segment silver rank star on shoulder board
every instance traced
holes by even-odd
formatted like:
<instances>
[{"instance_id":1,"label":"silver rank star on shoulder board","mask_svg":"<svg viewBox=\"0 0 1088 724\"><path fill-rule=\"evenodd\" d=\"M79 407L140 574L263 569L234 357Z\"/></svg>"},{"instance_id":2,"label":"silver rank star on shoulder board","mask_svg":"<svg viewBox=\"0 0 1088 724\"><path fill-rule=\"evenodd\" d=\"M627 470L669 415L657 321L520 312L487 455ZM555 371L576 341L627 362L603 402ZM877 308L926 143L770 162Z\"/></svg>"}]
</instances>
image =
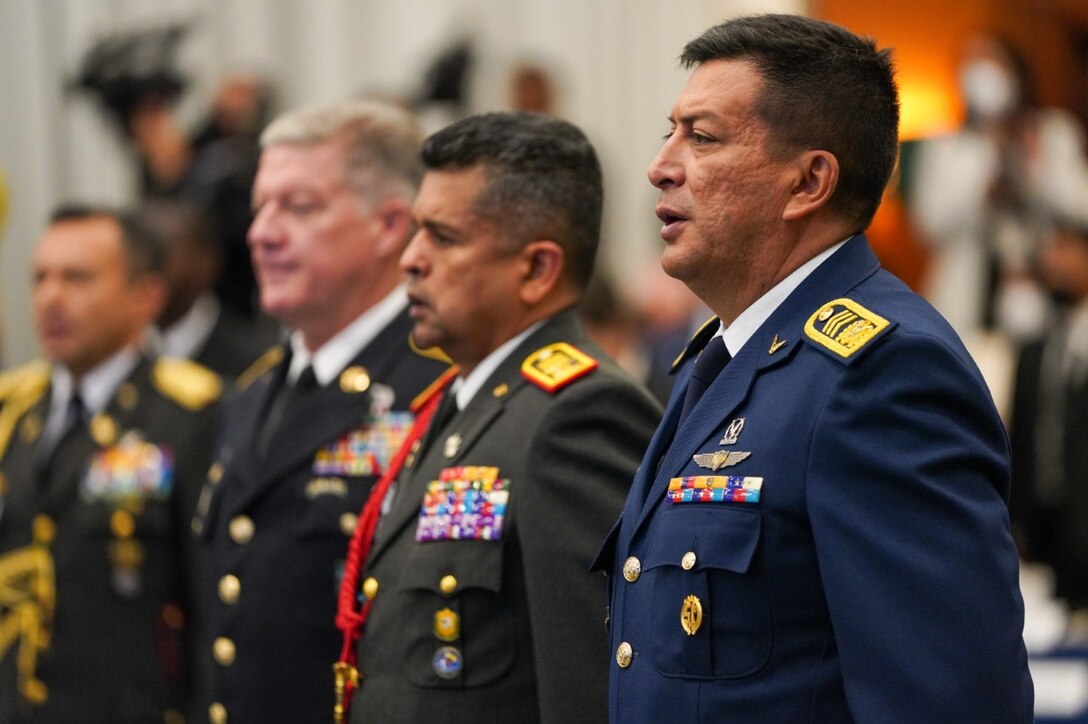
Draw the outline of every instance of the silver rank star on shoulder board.
<instances>
[{"instance_id":1,"label":"silver rank star on shoulder board","mask_svg":"<svg viewBox=\"0 0 1088 724\"><path fill-rule=\"evenodd\" d=\"M752 452L726 451L716 451L712 453L701 453L693 456L694 462L700 467L716 471L722 468L735 465L749 457Z\"/></svg>"},{"instance_id":2,"label":"silver rank star on shoulder board","mask_svg":"<svg viewBox=\"0 0 1088 724\"><path fill-rule=\"evenodd\" d=\"M726 429L723 437L719 443L721 445L731 445L737 443L739 436L745 425L746 418L736 418L731 421Z\"/></svg>"}]
</instances>

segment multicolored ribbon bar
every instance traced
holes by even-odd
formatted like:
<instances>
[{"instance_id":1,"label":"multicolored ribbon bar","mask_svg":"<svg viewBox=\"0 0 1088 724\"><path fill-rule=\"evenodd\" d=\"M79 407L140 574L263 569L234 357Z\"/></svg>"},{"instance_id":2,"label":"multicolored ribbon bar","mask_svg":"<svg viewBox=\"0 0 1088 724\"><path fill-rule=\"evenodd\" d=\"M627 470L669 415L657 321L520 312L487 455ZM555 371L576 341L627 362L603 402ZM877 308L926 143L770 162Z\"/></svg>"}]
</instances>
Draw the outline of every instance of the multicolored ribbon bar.
<instances>
[{"instance_id":1,"label":"multicolored ribbon bar","mask_svg":"<svg viewBox=\"0 0 1088 724\"><path fill-rule=\"evenodd\" d=\"M313 464L313 473L323 476L376 476L381 474L406 436L413 422L413 415L408 412L391 412L373 416L367 427L353 430L317 451Z\"/></svg>"},{"instance_id":2,"label":"multicolored ribbon bar","mask_svg":"<svg viewBox=\"0 0 1088 724\"><path fill-rule=\"evenodd\" d=\"M501 539L509 495L509 480L498 478L498 468L487 466L464 466L442 469L438 479L430 482L421 505L415 538L419 542L451 540L477 540L496 541Z\"/></svg>"},{"instance_id":3,"label":"multicolored ribbon bar","mask_svg":"<svg viewBox=\"0 0 1088 724\"><path fill-rule=\"evenodd\" d=\"M759 503L763 477L739 476L688 476L688 477L671 478L666 497L673 504L719 502L750 503Z\"/></svg>"}]
</instances>

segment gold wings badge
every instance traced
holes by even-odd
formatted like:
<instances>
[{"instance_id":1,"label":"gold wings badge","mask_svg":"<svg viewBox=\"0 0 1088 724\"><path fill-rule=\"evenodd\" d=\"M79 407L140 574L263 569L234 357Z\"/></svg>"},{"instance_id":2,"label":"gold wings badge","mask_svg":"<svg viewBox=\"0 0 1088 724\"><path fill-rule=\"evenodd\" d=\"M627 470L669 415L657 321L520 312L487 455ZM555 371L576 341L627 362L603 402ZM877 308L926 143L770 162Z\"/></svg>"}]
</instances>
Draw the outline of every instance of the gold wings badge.
<instances>
[{"instance_id":1,"label":"gold wings badge","mask_svg":"<svg viewBox=\"0 0 1088 724\"><path fill-rule=\"evenodd\" d=\"M712 471L716 471L722 468L735 465L749 457L752 452L728 451L719 451L711 453L701 453L693 456L695 463L702 468L707 468Z\"/></svg>"}]
</instances>

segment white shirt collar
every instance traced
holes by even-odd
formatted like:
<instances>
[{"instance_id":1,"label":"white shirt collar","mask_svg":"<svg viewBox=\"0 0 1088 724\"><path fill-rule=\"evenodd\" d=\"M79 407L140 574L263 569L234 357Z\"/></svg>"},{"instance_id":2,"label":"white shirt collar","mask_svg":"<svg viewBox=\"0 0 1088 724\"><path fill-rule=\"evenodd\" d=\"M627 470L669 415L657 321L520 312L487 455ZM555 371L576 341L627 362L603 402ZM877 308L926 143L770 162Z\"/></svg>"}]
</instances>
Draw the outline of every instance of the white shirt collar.
<instances>
[{"instance_id":1,"label":"white shirt collar","mask_svg":"<svg viewBox=\"0 0 1088 724\"><path fill-rule=\"evenodd\" d=\"M218 320L220 312L220 304L213 292L207 292L198 297L188 312L166 330L156 329L157 347L161 354L168 356L191 358L196 356L210 337Z\"/></svg>"},{"instance_id":2,"label":"white shirt collar","mask_svg":"<svg viewBox=\"0 0 1088 724\"><path fill-rule=\"evenodd\" d=\"M78 389L87 415L91 416L105 410L116 391L124 380L128 378L139 362L140 352L134 347L125 347L85 374L79 384ZM53 364L51 374L51 394L49 411L43 437L54 444L63 432L69 403L76 386L71 372L61 364Z\"/></svg>"},{"instance_id":3,"label":"white shirt collar","mask_svg":"<svg viewBox=\"0 0 1088 724\"><path fill-rule=\"evenodd\" d=\"M456 396L458 409L463 410L469 403L502 362L506 360L521 343L544 324L545 319L535 323L498 347L480 362L467 377L458 377L454 382L451 389Z\"/></svg>"},{"instance_id":4,"label":"white shirt collar","mask_svg":"<svg viewBox=\"0 0 1088 724\"><path fill-rule=\"evenodd\" d=\"M722 325L715 336L721 336L731 356L736 356L745 344L776 310L800 285L811 273L845 244L852 236L828 248L801 266L765 293L736 318L732 324L727 327Z\"/></svg>"},{"instance_id":5,"label":"white shirt collar","mask_svg":"<svg viewBox=\"0 0 1088 724\"><path fill-rule=\"evenodd\" d=\"M306 367L312 364L318 385L326 386L338 376L358 353L374 340L383 329L407 306L408 300L406 290L402 284L383 299L354 320L312 354L305 346L300 332L296 330L290 336L292 355L287 378L293 384Z\"/></svg>"}]
</instances>

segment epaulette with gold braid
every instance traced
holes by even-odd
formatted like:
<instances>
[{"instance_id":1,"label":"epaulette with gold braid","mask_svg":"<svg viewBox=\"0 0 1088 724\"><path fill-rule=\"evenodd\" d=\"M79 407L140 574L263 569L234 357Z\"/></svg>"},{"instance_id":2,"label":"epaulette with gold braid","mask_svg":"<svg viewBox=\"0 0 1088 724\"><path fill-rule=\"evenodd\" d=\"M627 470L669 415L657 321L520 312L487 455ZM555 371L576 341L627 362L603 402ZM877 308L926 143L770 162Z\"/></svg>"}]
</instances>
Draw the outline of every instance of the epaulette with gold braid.
<instances>
[{"instance_id":1,"label":"epaulette with gold braid","mask_svg":"<svg viewBox=\"0 0 1088 724\"><path fill-rule=\"evenodd\" d=\"M222 392L222 384L219 377L212 371L190 360L181 358L164 357L156 360L152 372L152 381L156 388L164 395L190 411L199 411L218 399Z\"/></svg>"},{"instance_id":2,"label":"epaulette with gold braid","mask_svg":"<svg viewBox=\"0 0 1088 724\"><path fill-rule=\"evenodd\" d=\"M50 367L47 362L38 360L4 372L0 373L0 400L5 400L11 397L22 397L36 392L39 396L48 386L50 378Z\"/></svg>"},{"instance_id":3,"label":"epaulette with gold braid","mask_svg":"<svg viewBox=\"0 0 1088 724\"><path fill-rule=\"evenodd\" d=\"M549 392L556 392L596 369L599 365L598 361L571 345L564 342L550 344L535 351L524 360L521 367L522 376L539 387Z\"/></svg>"},{"instance_id":4,"label":"epaulette with gold braid","mask_svg":"<svg viewBox=\"0 0 1088 724\"><path fill-rule=\"evenodd\" d=\"M6 453L7 447L21 417L36 404L48 388L50 381L50 368L47 362L37 361L0 374L0 459Z\"/></svg>"},{"instance_id":5,"label":"epaulette with gold braid","mask_svg":"<svg viewBox=\"0 0 1088 724\"><path fill-rule=\"evenodd\" d=\"M896 324L864 307L856 301L846 298L839 298L826 303L810 316L804 327L805 336L808 341L841 361L849 361L856 354L872 342L889 332Z\"/></svg>"},{"instance_id":6,"label":"epaulette with gold braid","mask_svg":"<svg viewBox=\"0 0 1088 724\"><path fill-rule=\"evenodd\" d=\"M278 344L269 349L246 369L236 380L235 387L244 390L259 378L282 361L284 357L284 348Z\"/></svg>"}]
</instances>

